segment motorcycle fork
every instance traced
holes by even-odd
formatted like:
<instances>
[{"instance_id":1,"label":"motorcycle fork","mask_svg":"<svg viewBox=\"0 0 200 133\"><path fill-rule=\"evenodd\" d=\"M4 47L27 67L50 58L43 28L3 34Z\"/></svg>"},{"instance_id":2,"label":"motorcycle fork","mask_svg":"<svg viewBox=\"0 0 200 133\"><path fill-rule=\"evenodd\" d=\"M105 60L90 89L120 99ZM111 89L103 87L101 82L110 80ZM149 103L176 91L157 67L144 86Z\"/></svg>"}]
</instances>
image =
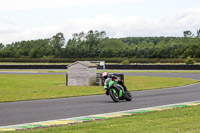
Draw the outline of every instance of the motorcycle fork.
<instances>
[{"instance_id":1,"label":"motorcycle fork","mask_svg":"<svg viewBox=\"0 0 200 133\"><path fill-rule=\"evenodd\" d=\"M111 90L115 93L116 93L116 90L114 89Z\"/></svg>"},{"instance_id":2,"label":"motorcycle fork","mask_svg":"<svg viewBox=\"0 0 200 133\"><path fill-rule=\"evenodd\" d=\"M123 90L120 90L119 93L119 97L122 97L123 93ZM114 93L117 93L115 89L112 89Z\"/></svg>"},{"instance_id":3,"label":"motorcycle fork","mask_svg":"<svg viewBox=\"0 0 200 133\"><path fill-rule=\"evenodd\" d=\"M123 93L123 91L121 89L119 92L119 97L121 97Z\"/></svg>"}]
</instances>

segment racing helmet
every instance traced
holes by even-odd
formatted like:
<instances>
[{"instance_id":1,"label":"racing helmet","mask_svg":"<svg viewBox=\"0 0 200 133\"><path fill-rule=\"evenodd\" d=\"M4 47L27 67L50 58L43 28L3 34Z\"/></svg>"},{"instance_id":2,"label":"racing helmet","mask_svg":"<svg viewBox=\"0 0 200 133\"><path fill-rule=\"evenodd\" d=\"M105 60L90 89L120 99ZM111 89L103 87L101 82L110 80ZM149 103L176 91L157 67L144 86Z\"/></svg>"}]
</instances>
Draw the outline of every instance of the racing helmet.
<instances>
[{"instance_id":1,"label":"racing helmet","mask_svg":"<svg viewBox=\"0 0 200 133\"><path fill-rule=\"evenodd\" d=\"M103 72L102 74L102 78L106 79L108 77L108 73L107 72Z\"/></svg>"}]
</instances>

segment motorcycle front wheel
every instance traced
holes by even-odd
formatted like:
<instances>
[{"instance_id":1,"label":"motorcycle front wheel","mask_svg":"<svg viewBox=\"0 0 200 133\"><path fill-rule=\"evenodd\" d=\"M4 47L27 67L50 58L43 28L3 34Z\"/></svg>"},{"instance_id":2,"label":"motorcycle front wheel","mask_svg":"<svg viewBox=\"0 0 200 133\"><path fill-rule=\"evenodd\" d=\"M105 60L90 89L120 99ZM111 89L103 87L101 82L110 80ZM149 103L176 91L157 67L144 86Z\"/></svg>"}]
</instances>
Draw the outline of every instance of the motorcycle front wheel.
<instances>
[{"instance_id":1,"label":"motorcycle front wheel","mask_svg":"<svg viewBox=\"0 0 200 133\"><path fill-rule=\"evenodd\" d=\"M109 91L109 94L111 98L114 102L119 102L119 98L118 93L113 91L111 88Z\"/></svg>"}]
</instances>

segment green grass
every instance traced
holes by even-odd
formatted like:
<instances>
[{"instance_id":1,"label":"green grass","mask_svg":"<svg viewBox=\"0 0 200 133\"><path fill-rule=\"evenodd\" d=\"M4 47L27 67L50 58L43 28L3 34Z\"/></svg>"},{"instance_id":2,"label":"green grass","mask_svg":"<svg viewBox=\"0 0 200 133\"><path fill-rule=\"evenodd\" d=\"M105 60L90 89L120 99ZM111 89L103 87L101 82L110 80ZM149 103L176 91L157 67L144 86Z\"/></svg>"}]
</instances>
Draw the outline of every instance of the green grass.
<instances>
[{"instance_id":1,"label":"green grass","mask_svg":"<svg viewBox=\"0 0 200 133\"><path fill-rule=\"evenodd\" d=\"M192 107L185 107L177 109L163 111L157 112L152 112L148 113L129 116L128 116L121 118L115 118L106 120L89 122L85 123L81 123L72 125L58 127L54 127L41 129L37 129L22 131L18 131L21 133L21 132L30 133L44 133L48 132L59 133L199 133L200 131L200 106L194 106Z\"/></svg>"},{"instance_id":2,"label":"green grass","mask_svg":"<svg viewBox=\"0 0 200 133\"><path fill-rule=\"evenodd\" d=\"M70 97L79 96L89 95L104 94L104 90L103 87L97 86L65 86L66 80L65 75L14 75L0 74L0 102L18 101L25 100L47 99L52 98ZM181 78L177 78L157 77L143 77L125 76L125 83L131 92L132 91L136 91L165 88L177 86L181 86L195 83L199 82L198 80Z\"/></svg>"},{"instance_id":3,"label":"green grass","mask_svg":"<svg viewBox=\"0 0 200 133\"><path fill-rule=\"evenodd\" d=\"M106 72L113 73L200 73L200 70L106 70ZM6 69L8 70L0 70L0 72L49 72L47 73L55 72L62 73L66 73L68 72L66 68L66 70L26 70L28 69L24 70L12 70ZM98 74L99 73L105 72L102 70L97 70Z\"/></svg>"},{"instance_id":4,"label":"green grass","mask_svg":"<svg viewBox=\"0 0 200 133\"><path fill-rule=\"evenodd\" d=\"M200 70L106 70L106 72L115 73L200 73ZM102 71L97 71L100 72L104 72Z\"/></svg>"},{"instance_id":5,"label":"green grass","mask_svg":"<svg viewBox=\"0 0 200 133\"><path fill-rule=\"evenodd\" d=\"M21 63L15 62L0 62L0 65L63 65L72 64L70 63L31 63L19 62Z\"/></svg>"},{"instance_id":6,"label":"green grass","mask_svg":"<svg viewBox=\"0 0 200 133\"><path fill-rule=\"evenodd\" d=\"M53 70L49 69L51 70L43 69L45 70L39 69L41 70L33 69L24 69L20 70L20 69L15 70L17 69L13 69L9 70L11 69L3 70L4 69L0 70L0 72L31 72L44 73L54 73L52 72L61 73L67 73L68 72L66 68L66 70L55 70L51 69Z\"/></svg>"}]
</instances>

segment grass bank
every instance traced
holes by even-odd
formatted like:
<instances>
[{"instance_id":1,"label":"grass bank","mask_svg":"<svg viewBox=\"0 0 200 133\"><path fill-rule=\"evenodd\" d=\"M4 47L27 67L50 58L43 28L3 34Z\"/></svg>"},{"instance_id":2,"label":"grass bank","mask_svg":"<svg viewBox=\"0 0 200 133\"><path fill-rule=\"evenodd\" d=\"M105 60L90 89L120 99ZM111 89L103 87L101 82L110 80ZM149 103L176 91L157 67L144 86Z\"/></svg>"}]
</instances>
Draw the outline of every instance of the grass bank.
<instances>
[{"instance_id":1,"label":"grass bank","mask_svg":"<svg viewBox=\"0 0 200 133\"><path fill-rule=\"evenodd\" d=\"M44 133L48 132L59 133L90 133L88 132L94 133L92 132L99 133L114 133L118 132L123 133L172 133L176 132L179 133L195 133L200 132L200 106L195 106L191 107L185 107L177 109L163 111L157 112L151 112L149 113L136 115L128 116L121 118L115 118L106 120L83 123L59 127L46 128L42 129L36 129L32 130L20 131L18 132L31 133Z\"/></svg>"},{"instance_id":2,"label":"grass bank","mask_svg":"<svg viewBox=\"0 0 200 133\"><path fill-rule=\"evenodd\" d=\"M52 98L70 97L79 96L91 95L104 94L104 92L103 87L97 86L65 86L66 81L65 76L66 75L24 75L22 74L18 75L14 75L0 74L0 102L18 101L25 100L47 99ZM198 80L181 78L156 77L143 77L125 76L125 83L131 92L132 91L138 91L156 89L173 87L187 85L199 82Z\"/></svg>"},{"instance_id":3,"label":"grass bank","mask_svg":"<svg viewBox=\"0 0 200 133\"><path fill-rule=\"evenodd\" d=\"M200 70L106 70L106 72L113 73L200 73ZM53 72L60 73L66 73L69 71L65 70L44 70L40 69L40 70L35 69L27 70L28 69L18 70L20 69L16 70L15 69L11 70L7 69L8 70L0 70L0 72L40 72L38 73L42 72L53 73ZM105 72L102 70L97 70L98 74L99 73Z\"/></svg>"}]
</instances>

